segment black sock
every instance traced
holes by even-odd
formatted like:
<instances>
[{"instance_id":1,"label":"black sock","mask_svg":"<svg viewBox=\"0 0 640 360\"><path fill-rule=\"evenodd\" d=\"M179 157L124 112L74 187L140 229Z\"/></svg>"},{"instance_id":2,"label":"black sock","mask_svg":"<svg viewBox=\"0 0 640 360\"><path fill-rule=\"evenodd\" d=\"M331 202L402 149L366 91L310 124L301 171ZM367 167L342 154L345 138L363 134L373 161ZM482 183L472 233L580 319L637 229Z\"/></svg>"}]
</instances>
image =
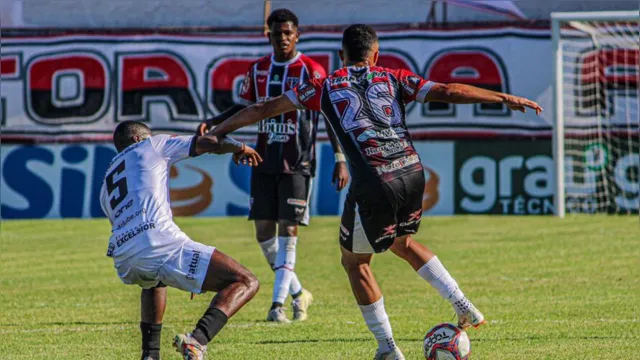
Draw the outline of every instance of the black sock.
<instances>
[{"instance_id":1,"label":"black sock","mask_svg":"<svg viewBox=\"0 0 640 360\"><path fill-rule=\"evenodd\" d=\"M142 335L142 359L146 356L150 356L155 359L160 359L161 335L162 324L151 324L143 322L140 322L140 328Z\"/></svg>"},{"instance_id":2,"label":"black sock","mask_svg":"<svg viewBox=\"0 0 640 360\"><path fill-rule=\"evenodd\" d=\"M228 320L228 318L223 312L216 308L209 308L197 323L196 327L192 333L192 336L202 345L207 345L218 333L226 324Z\"/></svg>"},{"instance_id":3,"label":"black sock","mask_svg":"<svg viewBox=\"0 0 640 360\"><path fill-rule=\"evenodd\" d=\"M270 310L272 310L276 308L284 306L282 305L284 304L277 302L273 302L271 307Z\"/></svg>"},{"instance_id":4,"label":"black sock","mask_svg":"<svg viewBox=\"0 0 640 360\"><path fill-rule=\"evenodd\" d=\"M294 300L298 298L301 294L302 296L302 290L301 290L295 294L292 295L292 299L294 299Z\"/></svg>"}]
</instances>

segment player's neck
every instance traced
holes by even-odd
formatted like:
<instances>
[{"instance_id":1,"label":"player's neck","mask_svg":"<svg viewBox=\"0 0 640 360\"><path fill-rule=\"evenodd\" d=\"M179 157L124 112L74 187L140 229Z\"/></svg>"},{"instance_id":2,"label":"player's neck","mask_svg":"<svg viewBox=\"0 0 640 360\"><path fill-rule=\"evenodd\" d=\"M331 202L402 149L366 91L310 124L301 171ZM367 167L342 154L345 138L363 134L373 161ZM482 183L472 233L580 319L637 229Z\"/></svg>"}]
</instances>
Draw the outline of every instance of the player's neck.
<instances>
[{"instance_id":1,"label":"player's neck","mask_svg":"<svg viewBox=\"0 0 640 360\"><path fill-rule=\"evenodd\" d=\"M283 63L288 61L294 58L298 53L297 49L293 49L291 52L285 53L279 53L273 52L273 57L276 62Z\"/></svg>"},{"instance_id":2,"label":"player's neck","mask_svg":"<svg viewBox=\"0 0 640 360\"><path fill-rule=\"evenodd\" d=\"M346 67L359 67L357 68L365 67L369 67L370 65L368 61L361 61L357 62L348 62L346 63Z\"/></svg>"}]
</instances>

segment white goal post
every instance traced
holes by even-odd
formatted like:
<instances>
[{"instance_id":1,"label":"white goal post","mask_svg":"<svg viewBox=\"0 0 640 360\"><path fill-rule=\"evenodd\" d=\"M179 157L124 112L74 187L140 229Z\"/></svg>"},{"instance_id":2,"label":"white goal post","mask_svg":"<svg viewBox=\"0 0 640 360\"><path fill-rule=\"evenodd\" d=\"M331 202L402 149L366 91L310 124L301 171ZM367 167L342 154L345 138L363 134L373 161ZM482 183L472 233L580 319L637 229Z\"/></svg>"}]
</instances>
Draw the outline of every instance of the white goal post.
<instances>
[{"instance_id":1,"label":"white goal post","mask_svg":"<svg viewBox=\"0 0 640 360\"><path fill-rule=\"evenodd\" d=\"M625 214L638 213L640 208L640 106L639 102L640 64L640 8L639 11L573 12L563 13L552 13L553 67L553 100L554 110L553 153L555 165L555 190L554 203L557 216L564 217L566 213L610 213Z\"/></svg>"}]
</instances>

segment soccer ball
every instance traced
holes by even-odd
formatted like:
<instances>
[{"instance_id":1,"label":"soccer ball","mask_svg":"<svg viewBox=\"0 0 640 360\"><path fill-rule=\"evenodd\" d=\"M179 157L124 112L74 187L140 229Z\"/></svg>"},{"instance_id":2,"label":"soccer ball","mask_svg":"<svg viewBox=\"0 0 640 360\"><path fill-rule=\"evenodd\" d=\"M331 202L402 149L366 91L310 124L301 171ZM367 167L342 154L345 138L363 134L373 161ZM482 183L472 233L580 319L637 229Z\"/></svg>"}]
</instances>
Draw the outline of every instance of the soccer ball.
<instances>
[{"instance_id":1,"label":"soccer ball","mask_svg":"<svg viewBox=\"0 0 640 360\"><path fill-rule=\"evenodd\" d=\"M427 360L468 360L471 348L470 340L465 332L452 324L442 323L429 330L425 336L423 344L424 355Z\"/></svg>"}]
</instances>

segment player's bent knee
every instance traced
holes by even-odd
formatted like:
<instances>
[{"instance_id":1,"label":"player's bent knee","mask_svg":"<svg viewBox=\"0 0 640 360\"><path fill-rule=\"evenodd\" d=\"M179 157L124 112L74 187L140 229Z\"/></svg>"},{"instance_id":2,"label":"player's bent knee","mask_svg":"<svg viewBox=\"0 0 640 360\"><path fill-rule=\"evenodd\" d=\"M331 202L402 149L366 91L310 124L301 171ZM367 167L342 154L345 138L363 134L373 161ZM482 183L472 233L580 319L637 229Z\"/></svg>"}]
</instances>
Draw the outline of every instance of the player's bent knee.
<instances>
[{"instance_id":1,"label":"player's bent knee","mask_svg":"<svg viewBox=\"0 0 640 360\"><path fill-rule=\"evenodd\" d=\"M247 274L243 274L240 281L246 286L250 297L253 297L258 291L260 287L260 285L259 281L253 273L249 272Z\"/></svg>"},{"instance_id":2,"label":"player's bent knee","mask_svg":"<svg viewBox=\"0 0 640 360\"><path fill-rule=\"evenodd\" d=\"M278 223L278 236L297 237L298 227L297 223L287 220L280 220Z\"/></svg>"}]
</instances>

